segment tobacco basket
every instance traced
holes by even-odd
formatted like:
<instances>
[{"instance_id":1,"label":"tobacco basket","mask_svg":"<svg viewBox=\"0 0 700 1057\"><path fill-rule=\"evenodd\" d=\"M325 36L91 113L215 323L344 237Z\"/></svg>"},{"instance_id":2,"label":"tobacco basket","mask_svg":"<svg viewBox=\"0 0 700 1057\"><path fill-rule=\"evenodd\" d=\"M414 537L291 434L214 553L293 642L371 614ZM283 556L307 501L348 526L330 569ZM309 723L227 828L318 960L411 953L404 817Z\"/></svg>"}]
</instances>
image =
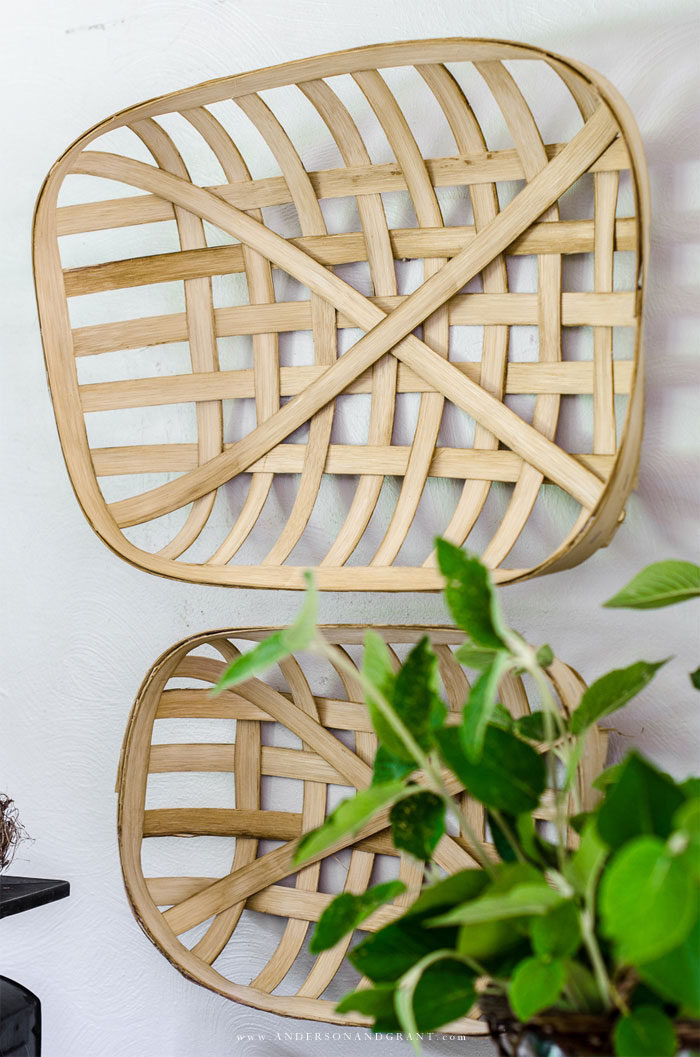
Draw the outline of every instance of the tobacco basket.
<instances>
[{"instance_id":1,"label":"tobacco basket","mask_svg":"<svg viewBox=\"0 0 700 1057\"><path fill-rule=\"evenodd\" d=\"M409 891L365 921L361 929L377 929L400 914L414 898L423 878L423 865L394 850L386 818L380 818L295 873L289 858L299 834L322 823L329 806L370 783L376 743L358 680L307 655L290 657L263 681L255 679L213 698L209 692L233 658L274 628L227 629L191 637L166 651L154 665L140 689L126 730L119 776L119 848L126 890L138 923L166 958L188 978L229 998L281 1015L347 1024L368 1024L360 1014L337 1015L334 1004L359 981L343 961L351 938L313 959L305 947L314 923L337 890L360 892L371 883L398 875ZM403 627L378 628L398 659L427 632L438 655L444 692L456 723L468 692L469 680L451 650L464 636L448 627ZM584 809L592 807L590 783L604 765L608 736L594 727L577 776ZM566 715L576 707L586 685L572 669L556 659L547 674ZM447 834L436 849L435 862L449 873L476 866L464 834ZM360 665L365 628L360 626L322 627L327 640L340 646L353 664ZM500 698L515 717L531 711L522 679L509 673L500 684ZM475 831L487 838L482 806L455 787ZM486 1033L486 1023L466 1019L458 1029L473 1034ZM212 773L217 773L217 807L210 804ZM285 804L285 810L269 809L269 800ZM545 803L539 817L550 817Z\"/></svg>"},{"instance_id":2,"label":"tobacco basket","mask_svg":"<svg viewBox=\"0 0 700 1057\"><path fill-rule=\"evenodd\" d=\"M648 226L646 174L638 132L624 101L597 73L538 48L499 41L448 39L377 45L226 77L129 108L90 130L54 164L38 200L34 236L36 286L49 380L65 459L77 497L94 530L121 557L154 573L200 583L269 588L301 588L303 568L314 565L321 589L412 591L440 589L431 541L438 533L483 555L499 583L571 567L610 541L636 474L642 427L641 309Z\"/></svg>"}]
</instances>

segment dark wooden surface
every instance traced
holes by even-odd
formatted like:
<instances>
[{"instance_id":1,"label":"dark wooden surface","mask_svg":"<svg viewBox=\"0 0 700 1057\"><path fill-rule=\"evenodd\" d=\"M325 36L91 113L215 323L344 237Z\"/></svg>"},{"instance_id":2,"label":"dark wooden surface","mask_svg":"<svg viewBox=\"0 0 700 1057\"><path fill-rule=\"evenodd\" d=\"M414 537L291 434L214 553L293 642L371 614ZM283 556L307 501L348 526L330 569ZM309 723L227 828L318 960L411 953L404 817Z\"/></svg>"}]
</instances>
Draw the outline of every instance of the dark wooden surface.
<instances>
[{"instance_id":1,"label":"dark wooden surface","mask_svg":"<svg viewBox=\"0 0 700 1057\"><path fill-rule=\"evenodd\" d=\"M68 882L63 880L0 875L0 918L8 916L67 897L70 892L70 886Z\"/></svg>"}]
</instances>

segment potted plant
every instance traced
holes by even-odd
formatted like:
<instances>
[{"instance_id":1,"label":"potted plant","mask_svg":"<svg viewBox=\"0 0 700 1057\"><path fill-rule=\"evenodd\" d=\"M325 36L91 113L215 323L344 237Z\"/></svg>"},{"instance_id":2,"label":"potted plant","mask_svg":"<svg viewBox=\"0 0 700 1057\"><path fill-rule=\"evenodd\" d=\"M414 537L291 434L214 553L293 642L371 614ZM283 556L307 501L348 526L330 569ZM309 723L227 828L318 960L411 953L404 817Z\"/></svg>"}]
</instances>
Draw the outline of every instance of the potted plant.
<instances>
[{"instance_id":1,"label":"potted plant","mask_svg":"<svg viewBox=\"0 0 700 1057\"><path fill-rule=\"evenodd\" d=\"M698 1048L700 999L700 779L677 782L634 750L594 782L601 797L593 810L580 812L576 774L591 726L623 706L649 683L665 661L639 661L604 675L587 689L574 713L566 716L557 704L544 671L553 660L548 645L535 649L507 624L487 569L474 557L444 540L437 540L437 554L451 616L466 635L456 657L476 673L459 725L447 724L434 654L426 637L415 645L397 672L382 638L368 630L360 679L378 743L371 786L339 804L322 826L302 836L294 856L299 866L384 811L396 847L429 864L450 812L457 817L479 867L443 877L434 866L426 872L430 879L401 917L366 936L349 954L350 961L372 984L343 997L338 1012L357 1011L373 1018L376 1030L404 1030L418 1047L420 1033L440 1028L478 1004L501 1054L616 1054L620 1057L666 1057L688 1047ZM273 635L231 665L216 689L231 687L299 649L320 650L341 667L349 663L315 631L316 599L312 587L293 626ZM659 562L647 568L605 605L645 609L700 595L700 568L685 562ZM404 888L400 881L389 881L358 895L343 892L330 903L318 922L310 944L312 954L330 948ZM498 702L498 683L508 670L529 674L538 688L540 710L517 720ZM498 858L481 842L448 789L462 788L483 805ZM533 815L545 796L553 805L553 823L543 827ZM698 688L698 671L689 677Z\"/></svg>"}]
</instances>

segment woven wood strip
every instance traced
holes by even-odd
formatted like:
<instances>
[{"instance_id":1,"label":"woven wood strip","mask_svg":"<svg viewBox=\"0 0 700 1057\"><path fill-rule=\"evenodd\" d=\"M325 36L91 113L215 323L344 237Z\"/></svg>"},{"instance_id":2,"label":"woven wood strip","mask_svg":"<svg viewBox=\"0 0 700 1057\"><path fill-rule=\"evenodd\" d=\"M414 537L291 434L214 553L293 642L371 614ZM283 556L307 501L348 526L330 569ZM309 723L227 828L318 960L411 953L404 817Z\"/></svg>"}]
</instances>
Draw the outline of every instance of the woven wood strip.
<instances>
[{"instance_id":1,"label":"woven wood strip","mask_svg":"<svg viewBox=\"0 0 700 1057\"><path fill-rule=\"evenodd\" d=\"M480 551L499 584L571 566L611 540L636 475L642 424L641 319L649 202L639 134L624 102L596 73L537 48L488 41L442 40L362 48L215 81L128 109L87 133L56 162L39 197L34 234L36 284L48 374L64 455L79 500L94 530L123 558L152 572L196 582L259 587L302 587L301 569L315 565L321 589L436 590L441 586L429 543L437 532ZM562 133L547 143L538 124L538 78L547 84L548 127L558 124ZM528 258L536 258L535 290L520 288ZM318 167L336 151L342 164Z\"/></svg>"},{"instance_id":2,"label":"woven wood strip","mask_svg":"<svg viewBox=\"0 0 700 1057\"><path fill-rule=\"evenodd\" d=\"M144 196L134 199L108 200L58 208L57 235L81 234L87 232L170 220L174 218L173 205L153 196ZM524 179L523 165L515 150L492 151L485 155L480 146L474 156L467 151L461 157L425 159L433 187L471 186L498 181ZM308 173L317 198L331 199L357 194L358 202L382 192L407 190L404 175L394 163L372 164L367 156L360 165L347 164L346 168ZM214 185L207 188L243 210L291 203L291 195L283 176L250 181L245 187L228 184ZM624 143L618 139L589 168L592 173L618 170L629 166L629 157ZM323 82L300 82L300 90L309 98ZM563 149L564 144L547 144L546 149L549 160ZM431 67L421 66L418 71L424 76ZM197 111L184 111L188 121ZM338 143L342 151L346 144Z\"/></svg>"},{"instance_id":3,"label":"woven wood strip","mask_svg":"<svg viewBox=\"0 0 700 1057\"><path fill-rule=\"evenodd\" d=\"M276 332L272 329L251 333L253 351L256 420L261 421L271 416L279 406L280 398L278 342ZM186 118L200 134L218 159L229 181L250 182L250 174L237 148L216 119L206 109L198 108L186 113ZM227 562L246 539L264 506L274 479L271 473L253 474L248 493L235 521L214 557L221 562ZM260 313L262 305L274 304L275 298L272 271L268 261L248 247L241 249L251 308ZM258 222L262 222L262 212L258 208L250 213ZM185 330L189 324L185 315Z\"/></svg>"},{"instance_id":4,"label":"woven wood strip","mask_svg":"<svg viewBox=\"0 0 700 1057\"><path fill-rule=\"evenodd\" d=\"M153 254L145 257L68 269L63 272L66 292L69 297L203 276L245 272L243 252L239 246L224 246L210 249L166 254ZM522 235L514 239L508 247L508 256L520 256L550 252L569 254L591 252L594 247L595 225L592 220L559 221L548 227L536 222ZM442 252L453 256L476 239L474 225L460 225L446 229L391 229L390 244L393 256L402 259ZM314 260L327 266L367 260L370 254L363 234L353 233L291 238L289 242L308 253ZM630 218L616 219L614 231L614 248L619 251L630 251L636 248L636 226Z\"/></svg>"},{"instance_id":5,"label":"woven wood strip","mask_svg":"<svg viewBox=\"0 0 700 1057\"><path fill-rule=\"evenodd\" d=\"M252 680L213 699L208 691L231 659L270 632L269 627L199 634L174 647L158 660L142 685L127 726L119 774L119 844L126 889L138 922L163 954L188 977L234 1000L286 1015L343 1023L365 1023L361 1017L339 1017L332 1009L342 983L335 981L351 937L309 963L305 948L310 923L316 921L335 891L360 892L378 879L397 874L410 890L362 924L370 932L393 919L416 897L423 879L423 867L393 849L385 815L294 874L289 860L299 835L319 824L331 804L370 782L375 743L357 678L292 656L264 681ZM380 628L398 664L403 651L427 632L436 650L451 723L458 723L469 688L468 677L451 652L461 635L450 628ZM590 782L605 764L606 734L595 729L578 775L584 806L590 806ZM579 675L557 660L548 673L564 711L575 709L584 687ZM475 866L465 835L444 836L435 858L446 871ZM323 631L353 665L359 664L365 627L324 627ZM226 782L226 803L207 807L188 784L181 791L178 784L204 773ZM522 679L511 674L501 682L500 697L515 716L531 711ZM264 951L271 930L249 931L249 910L281 919L281 930ZM453 781L452 790L461 799L475 829L486 838L484 812ZM213 848L229 848L234 841L223 875L212 873ZM250 966L245 979L231 978L231 964ZM546 797L537 813L542 820L551 819L551 806ZM480 1033L480 1024L466 1020L461 1030ZM338 855L344 848L350 854L339 867ZM265 783L282 782L275 795ZM268 851L261 841L282 842ZM181 863L182 874L171 870L174 862ZM324 686L324 695L314 693L314 685ZM208 740L194 740L203 730Z\"/></svg>"},{"instance_id":6,"label":"woven wood strip","mask_svg":"<svg viewBox=\"0 0 700 1057\"><path fill-rule=\"evenodd\" d=\"M487 146L481 128L457 83L442 65L420 67L420 72L444 111L458 150L466 153L487 154ZM509 332L502 315L493 320L498 326L490 326L484 330L481 368L478 382L492 395L503 400L509 340ZM446 539L467 539L481 512L489 493L489 483L468 478L465 482L460 499L445 532ZM496 183L485 186L470 186L470 196L475 223L475 232L479 232L496 218L499 207ZM483 296L507 295L508 279L505 256L501 255L493 260L484 268L482 276ZM475 423L474 449L497 450L499 442L498 437L479 423ZM447 305L452 322L454 301Z\"/></svg>"}]
</instances>

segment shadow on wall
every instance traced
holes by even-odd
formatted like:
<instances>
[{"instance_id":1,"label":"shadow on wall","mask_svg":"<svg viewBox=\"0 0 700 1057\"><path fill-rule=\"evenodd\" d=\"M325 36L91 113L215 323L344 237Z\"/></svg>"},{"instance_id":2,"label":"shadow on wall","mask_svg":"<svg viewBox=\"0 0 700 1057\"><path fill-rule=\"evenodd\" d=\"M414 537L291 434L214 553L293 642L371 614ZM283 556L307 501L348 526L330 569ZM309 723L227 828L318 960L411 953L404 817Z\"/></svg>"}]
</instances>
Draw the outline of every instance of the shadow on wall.
<instances>
[{"instance_id":1,"label":"shadow on wall","mask_svg":"<svg viewBox=\"0 0 700 1057\"><path fill-rule=\"evenodd\" d=\"M700 433L692 407L697 404L700 375L697 364L697 331L700 320L700 288L696 274L686 264L700 240L700 137L697 130L696 103L700 89L700 72L687 43L689 33L697 39L700 20L683 15L681 4L661 17L641 19L635 27L635 48L630 47L630 26L623 20L607 21L582 31L576 29L548 45L594 65L600 70L611 70L614 84L628 102L641 130L649 169L652 200L651 248L645 308L646 396L646 422L638 490L631 504L643 507L644 517L656 521L663 516L663 529L669 552L683 552L688 548L687 520L700 518L700 504L698 492ZM690 423L697 429L694 435L687 430Z\"/></svg>"}]
</instances>

